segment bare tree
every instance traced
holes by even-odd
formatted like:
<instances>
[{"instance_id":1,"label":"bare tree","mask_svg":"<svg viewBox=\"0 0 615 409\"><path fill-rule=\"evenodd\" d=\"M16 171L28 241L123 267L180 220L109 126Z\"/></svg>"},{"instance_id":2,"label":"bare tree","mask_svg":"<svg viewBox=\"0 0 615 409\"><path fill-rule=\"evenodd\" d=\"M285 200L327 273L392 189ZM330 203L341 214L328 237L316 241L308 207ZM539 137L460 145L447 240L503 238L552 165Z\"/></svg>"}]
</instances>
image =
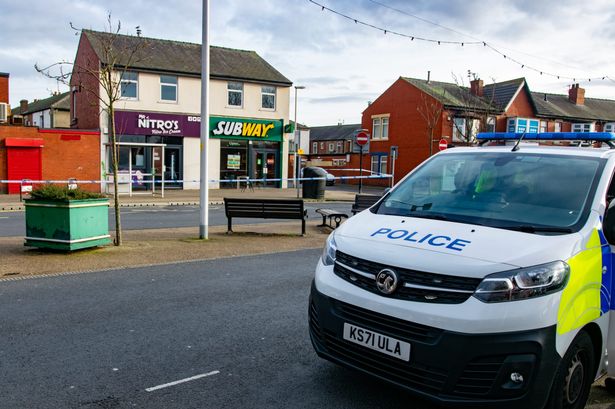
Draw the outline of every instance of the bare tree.
<instances>
[{"instance_id":1,"label":"bare tree","mask_svg":"<svg viewBox=\"0 0 615 409\"><path fill-rule=\"evenodd\" d=\"M417 106L417 110L425 122L427 133L429 152L429 156L433 155L434 132L438 124L441 119L444 108L443 104L433 97L421 91L421 104Z\"/></svg>"},{"instance_id":2,"label":"bare tree","mask_svg":"<svg viewBox=\"0 0 615 409\"><path fill-rule=\"evenodd\" d=\"M86 93L91 104L97 107L100 114L105 114L108 126L108 134L110 141L115 217L115 237L114 244L119 247L122 243L122 238L118 184L118 167L119 147L116 134L115 113L115 105L122 96L121 80L129 69L144 58L142 52L147 46L147 40L141 38L137 41L127 41L127 37L134 37L129 35L120 35L121 21L114 23L110 14L107 18L105 32L96 33L97 49L97 60L88 59L73 62L61 61L44 68L35 65L35 69L43 75L68 85L76 86ZM71 28L79 35L83 31L75 27L70 23Z\"/></svg>"},{"instance_id":3,"label":"bare tree","mask_svg":"<svg viewBox=\"0 0 615 409\"><path fill-rule=\"evenodd\" d=\"M488 128L490 118L498 114L499 110L495 103L495 79L492 78L493 86L489 95L478 96L473 94L469 88L465 86L463 79L459 79L454 73L451 74L458 87L457 98L462 101L460 108L455 111L452 119L453 133L458 135L466 145L470 145L476 142L475 136L479 132L485 132ZM479 80L478 76L470 71L468 71L468 76L473 75L473 80ZM464 120L456 122L455 118Z\"/></svg>"}]
</instances>

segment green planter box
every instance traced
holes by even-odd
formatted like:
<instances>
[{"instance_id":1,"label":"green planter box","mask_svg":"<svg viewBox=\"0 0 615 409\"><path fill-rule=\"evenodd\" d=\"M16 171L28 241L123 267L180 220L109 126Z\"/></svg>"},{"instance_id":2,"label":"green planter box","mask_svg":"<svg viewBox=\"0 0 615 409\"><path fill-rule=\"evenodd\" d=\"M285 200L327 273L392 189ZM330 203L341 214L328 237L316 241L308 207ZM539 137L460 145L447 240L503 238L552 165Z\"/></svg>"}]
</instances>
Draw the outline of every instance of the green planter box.
<instances>
[{"instance_id":1,"label":"green planter box","mask_svg":"<svg viewBox=\"0 0 615 409\"><path fill-rule=\"evenodd\" d=\"M69 251L108 244L111 242L108 227L108 212L109 202L107 198L99 199L52 201L36 199L25 199L26 219L26 235L24 244L28 246Z\"/></svg>"}]
</instances>

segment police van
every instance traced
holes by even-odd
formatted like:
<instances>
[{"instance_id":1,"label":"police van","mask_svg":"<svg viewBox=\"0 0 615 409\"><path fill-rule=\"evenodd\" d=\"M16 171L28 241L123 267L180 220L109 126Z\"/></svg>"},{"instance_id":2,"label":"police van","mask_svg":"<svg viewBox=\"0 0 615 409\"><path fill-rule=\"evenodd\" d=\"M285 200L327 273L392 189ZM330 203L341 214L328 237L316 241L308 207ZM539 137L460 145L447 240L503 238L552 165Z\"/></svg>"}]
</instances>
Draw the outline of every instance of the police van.
<instances>
[{"instance_id":1,"label":"police van","mask_svg":"<svg viewBox=\"0 0 615 409\"><path fill-rule=\"evenodd\" d=\"M615 365L608 360L615 361L615 286L613 258L615 239L615 133L552 133L530 134L490 133L478 135L481 146L449 149L431 157L403 179L374 206L349 219L328 237L311 289L309 312L310 338L318 355L331 361L376 376L429 399L448 406L515 408L584 408L593 382L603 376L615 377ZM607 387L613 387L613 379L607 379Z\"/></svg>"}]
</instances>

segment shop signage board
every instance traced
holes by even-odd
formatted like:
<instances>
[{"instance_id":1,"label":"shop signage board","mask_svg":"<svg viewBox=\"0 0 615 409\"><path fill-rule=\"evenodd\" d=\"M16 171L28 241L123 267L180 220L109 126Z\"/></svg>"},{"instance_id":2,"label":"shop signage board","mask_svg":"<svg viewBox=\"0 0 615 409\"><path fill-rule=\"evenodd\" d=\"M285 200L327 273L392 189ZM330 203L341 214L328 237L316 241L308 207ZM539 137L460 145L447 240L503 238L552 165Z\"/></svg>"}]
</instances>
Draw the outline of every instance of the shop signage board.
<instances>
[{"instance_id":1,"label":"shop signage board","mask_svg":"<svg viewBox=\"0 0 615 409\"><path fill-rule=\"evenodd\" d=\"M169 114L164 113L127 111L115 111L116 133L123 135L153 135L187 137L200 137L200 115ZM241 118L210 116L210 137L215 138L252 140L283 141L283 120L268 120Z\"/></svg>"}]
</instances>

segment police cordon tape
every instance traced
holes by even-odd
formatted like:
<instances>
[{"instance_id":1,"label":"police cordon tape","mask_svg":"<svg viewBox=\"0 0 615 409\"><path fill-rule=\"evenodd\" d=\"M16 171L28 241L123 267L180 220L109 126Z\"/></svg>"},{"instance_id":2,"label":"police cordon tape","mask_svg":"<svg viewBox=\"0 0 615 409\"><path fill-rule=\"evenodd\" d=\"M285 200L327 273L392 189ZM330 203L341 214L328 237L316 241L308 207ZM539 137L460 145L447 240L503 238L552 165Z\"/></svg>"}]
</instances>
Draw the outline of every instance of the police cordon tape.
<instances>
[{"instance_id":1,"label":"police cordon tape","mask_svg":"<svg viewBox=\"0 0 615 409\"><path fill-rule=\"evenodd\" d=\"M365 176L339 176L331 178L324 177L296 178L254 178L226 179L222 180L214 179L209 180L209 183L235 183L258 182L300 181L319 180L342 180L365 179L388 179L393 176L385 173ZM24 184L24 185L39 184L112 184L114 181L104 180L78 180L74 179L66 180L33 180L25 179L23 180L0 180L0 184ZM170 183L199 183L201 180L175 180L171 179L159 180L133 180L129 181L118 181L118 184L129 184L131 183L146 184L157 183L155 184Z\"/></svg>"}]
</instances>

